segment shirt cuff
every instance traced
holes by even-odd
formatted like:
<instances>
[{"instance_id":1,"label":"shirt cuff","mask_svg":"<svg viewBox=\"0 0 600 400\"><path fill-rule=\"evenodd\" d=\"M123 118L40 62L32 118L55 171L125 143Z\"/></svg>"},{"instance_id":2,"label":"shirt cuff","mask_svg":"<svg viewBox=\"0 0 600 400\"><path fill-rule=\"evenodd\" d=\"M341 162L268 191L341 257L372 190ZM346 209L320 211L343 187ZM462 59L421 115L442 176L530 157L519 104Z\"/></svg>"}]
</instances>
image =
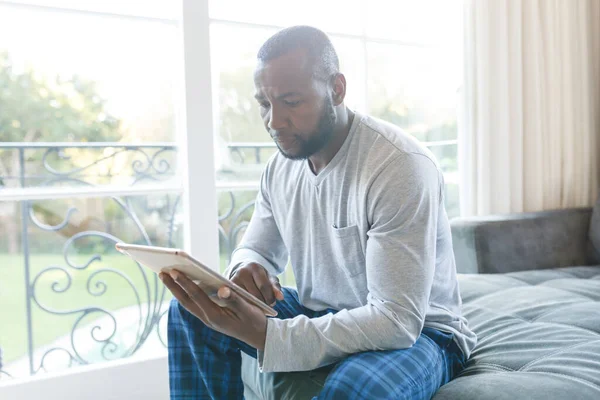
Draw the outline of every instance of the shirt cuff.
<instances>
[{"instance_id":1,"label":"shirt cuff","mask_svg":"<svg viewBox=\"0 0 600 400\"><path fill-rule=\"evenodd\" d=\"M280 328L279 325L285 322L282 319L270 318L267 321L267 328L264 351L257 350L257 355L258 367L260 372L280 372L285 371L285 350L278 341L278 332Z\"/></svg>"},{"instance_id":2,"label":"shirt cuff","mask_svg":"<svg viewBox=\"0 0 600 400\"><path fill-rule=\"evenodd\" d=\"M231 279L231 278L233 274L241 264L240 262L235 262L237 263L231 262L224 272L223 271L223 276L227 279Z\"/></svg>"}]
</instances>

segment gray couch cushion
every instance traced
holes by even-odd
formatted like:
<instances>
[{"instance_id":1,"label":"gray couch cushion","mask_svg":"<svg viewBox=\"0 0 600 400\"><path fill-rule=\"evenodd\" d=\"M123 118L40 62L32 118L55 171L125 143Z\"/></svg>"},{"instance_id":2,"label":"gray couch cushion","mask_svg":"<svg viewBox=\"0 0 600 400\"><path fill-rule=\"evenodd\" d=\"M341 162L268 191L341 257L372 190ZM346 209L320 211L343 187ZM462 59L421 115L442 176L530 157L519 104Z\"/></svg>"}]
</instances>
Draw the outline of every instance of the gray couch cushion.
<instances>
[{"instance_id":1,"label":"gray couch cushion","mask_svg":"<svg viewBox=\"0 0 600 400\"><path fill-rule=\"evenodd\" d=\"M470 275L459 275L465 315L478 337L478 343L463 373L436 393L435 400L508 399L600 399L600 266L528 271L504 274ZM327 370L297 373L259 374L255 359L245 356L242 360L246 399L309 399L320 391L327 376Z\"/></svg>"},{"instance_id":2,"label":"gray couch cushion","mask_svg":"<svg viewBox=\"0 0 600 400\"><path fill-rule=\"evenodd\" d=\"M463 373L457 378L440 389L435 399L535 399L600 399L600 267L574 267L560 269L516 272L500 275L461 275L460 282L464 305L464 313L471 327L478 334L478 343Z\"/></svg>"},{"instance_id":3,"label":"gray couch cushion","mask_svg":"<svg viewBox=\"0 0 600 400\"><path fill-rule=\"evenodd\" d=\"M595 253L596 259L600 261L600 195L596 203L593 211L592 216L590 227L590 240L592 248Z\"/></svg>"}]
</instances>

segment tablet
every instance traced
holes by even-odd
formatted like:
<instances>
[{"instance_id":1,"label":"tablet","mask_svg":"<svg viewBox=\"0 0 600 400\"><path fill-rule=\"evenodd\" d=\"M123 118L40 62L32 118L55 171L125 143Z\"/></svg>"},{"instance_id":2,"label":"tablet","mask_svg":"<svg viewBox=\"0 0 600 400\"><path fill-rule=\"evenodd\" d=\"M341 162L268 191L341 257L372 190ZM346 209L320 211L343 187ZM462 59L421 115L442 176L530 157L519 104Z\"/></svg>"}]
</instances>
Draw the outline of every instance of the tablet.
<instances>
[{"instance_id":1,"label":"tablet","mask_svg":"<svg viewBox=\"0 0 600 400\"><path fill-rule=\"evenodd\" d=\"M218 289L223 286L227 286L245 300L261 309L266 316L277 316L277 312L272 308L239 286L209 268L182 250L178 249L166 248L151 246L136 245L123 243L117 243L115 246L118 251L130 257L142 265L150 269L156 273L164 272L168 273L170 270L175 269L183 273L195 282L209 297L212 301L221 306L225 306L225 302L220 299L217 294Z\"/></svg>"}]
</instances>

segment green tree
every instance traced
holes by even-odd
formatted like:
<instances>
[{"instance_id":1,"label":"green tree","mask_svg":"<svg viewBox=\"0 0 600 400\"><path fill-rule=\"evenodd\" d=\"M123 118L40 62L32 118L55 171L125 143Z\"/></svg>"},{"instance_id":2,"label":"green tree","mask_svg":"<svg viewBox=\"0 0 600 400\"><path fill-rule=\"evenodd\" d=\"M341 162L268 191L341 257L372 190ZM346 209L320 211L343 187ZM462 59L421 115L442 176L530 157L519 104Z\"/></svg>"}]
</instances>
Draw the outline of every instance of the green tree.
<instances>
[{"instance_id":1,"label":"green tree","mask_svg":"<svg viewBox=\"0 0 600 400\"><path fill-rule=\"evenodd\" d=\"M0 138L2 142L21 141L101 141L118 140L122 135L120 131L120 121L107 113L105 109L105 101L98 95L95 83L75 75L67 79L57 77L51 80L43 77L31 69L17 72L7 53L0 53Z\"/></svg>"},{"instance_id":2,"label":"green tree","mask_svg":"<svg viewBox=\"0 0 600 400\"><path fill-rule=\"evenodd\" d=\"M123 137L120 120L110 115L106 110L106 101L97 94L96 84L79 76L46 78L31 68L19 70L6 52L0 52L0 142L71 142L116 141ZM10 149L0 149L0 187L19 186L20 163L18 153ZM8 252L18 251L18 223L16 209L6 211L6 206L0 218L1 223L6 226L4 230L8 236ZM27 164L27 175L37 175L43 172L41 160L44 151L27 151L25 156ZM78 160L85 160L88 155L84 149L74 154L70 154L69 165L77 165Z\"/></svg>"}]
</instances>

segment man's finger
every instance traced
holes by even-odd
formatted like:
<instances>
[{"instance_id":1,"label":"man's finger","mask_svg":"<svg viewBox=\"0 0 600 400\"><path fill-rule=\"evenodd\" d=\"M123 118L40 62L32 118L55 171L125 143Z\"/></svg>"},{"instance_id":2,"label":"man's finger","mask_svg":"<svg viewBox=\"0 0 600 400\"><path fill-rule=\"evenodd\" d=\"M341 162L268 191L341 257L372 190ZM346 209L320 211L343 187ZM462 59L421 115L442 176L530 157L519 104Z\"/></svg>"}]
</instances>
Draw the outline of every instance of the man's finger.
<instances>
[{"instance_id":1,"label":"man's finger","mask_svg":"<svg viewBox=\"0 0 600 400\"><path fill-rule=\"evenodd\" d=\"M216 308L220 307L214 303L202 289L186 276L182 273L176 270L171 270L170 274L174 281L186 292L189 297L203 312L208 320L214 317L215 313L221 311ZM209 321L203 321L206 323Z\"/></svg>"},{"instance_id":2,"label":"man's finger","mask_svg":"<svg viewBox=\"0 0 600 400\"><path fill-rule=\"evenodd\" d=\"M246 285L246 289L247 291L258 299L264 302L265 301L264 296L262 292L258 286L256 281L253 274L252 274L251 278L244 282Z\"/></svg>"},{"instance_id":3,"label":"man's finger","mask_svg":"<svg viewBox=\"0 0 600 400\"><path fill-rule=\"evenodd\" d=\"M235 274L231 281L235 283L239 286L243 288L258 299L264 301L263 297L261 292L257 286L253 274L249 271L238 271L239 273L237 279ZM244 274L244 276L241 275Z\"/></svg>"},{"instance_id":4,"label":"man's finger","mask_svg":"<svg viewBox=\"0 0 600 400\"><path fill-rule=\"evenodd\" d=\"M273 305L275 302L275 294L267 273L263 268L253 271L252 274L255 283L262 295L259 299L263 300L266 304Z\"/></svg>"},{"instance_id":5,"label":"man's finger","mask_svg":"<svg viewBox=\"0 0 600 400\"><path fill-rule=\"evenodd\" d=\"M179 302L182 305L189 311L196 316L202 320L206 324L204 312L197 306L187 293L180 285L175 282L169 274L165 273L160 273L159 276L160 279Z\"/></svg>"}]
</instances>

